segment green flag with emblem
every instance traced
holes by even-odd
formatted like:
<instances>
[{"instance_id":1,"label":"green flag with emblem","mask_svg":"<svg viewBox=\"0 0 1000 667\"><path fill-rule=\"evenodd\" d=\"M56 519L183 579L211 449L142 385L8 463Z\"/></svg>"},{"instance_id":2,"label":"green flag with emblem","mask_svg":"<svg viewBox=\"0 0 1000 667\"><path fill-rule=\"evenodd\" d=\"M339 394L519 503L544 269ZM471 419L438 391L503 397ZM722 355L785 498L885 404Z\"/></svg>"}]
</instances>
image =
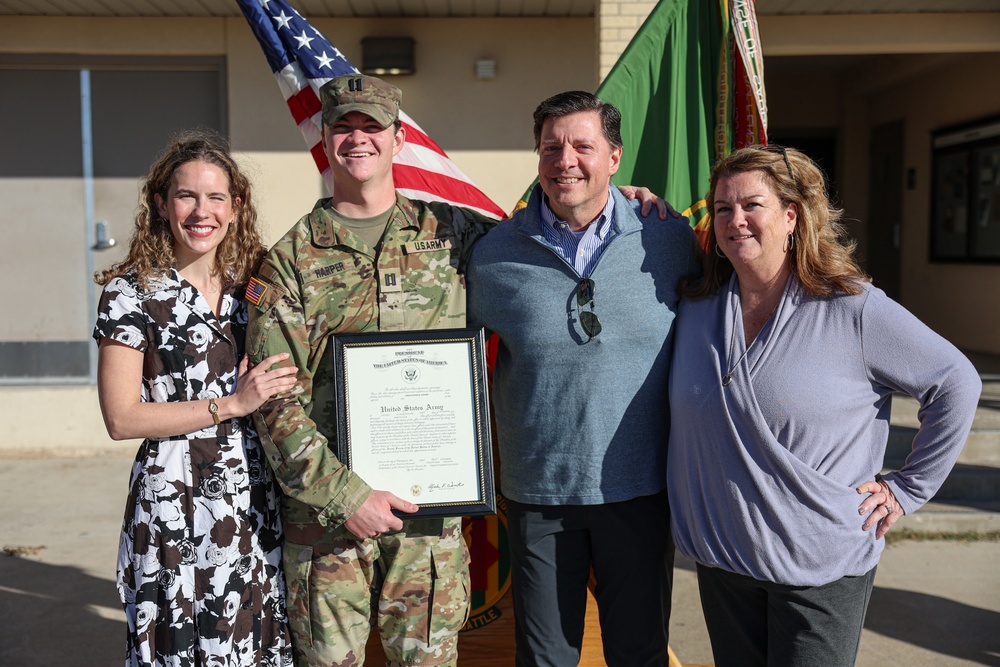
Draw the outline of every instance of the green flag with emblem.
<instances>
[{"instance_id":1,"label":"green flag with emblem","mask_svg":"<svg viewBox=\"0 0 1000 667\"><path fill-rule=\"evenodd\" d=\"M697 204L707 190L709 172L715 159L713 143L719 97L718 88L722 36L719 2L715 0L661 0L646 19L596 92L601 99L615 105L622 113L621 131L624 148L620 166L614 178L615 183L643 186L664 197L680 211L688 210L695 225L701 211Z\"/></svg>"}]
</instances>

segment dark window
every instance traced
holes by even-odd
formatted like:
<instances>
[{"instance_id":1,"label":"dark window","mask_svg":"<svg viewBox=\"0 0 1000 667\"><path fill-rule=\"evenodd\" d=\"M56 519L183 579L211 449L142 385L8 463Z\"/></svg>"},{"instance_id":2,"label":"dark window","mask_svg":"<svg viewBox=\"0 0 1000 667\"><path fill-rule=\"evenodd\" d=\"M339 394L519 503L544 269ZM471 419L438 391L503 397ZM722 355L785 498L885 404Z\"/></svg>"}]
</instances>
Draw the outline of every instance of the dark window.
<instances>
[{"instance_id":1,"label":"dark window","mask_svg":"<svg viewBox=\"0 0 1000 667\"><path fill-rule=\"evenodd\" d=\"M936 132L933 136L933 172L930 256L931 261L965 262L1000 262L1000 117L989 120Z\"/></svg>"}]
</instances>

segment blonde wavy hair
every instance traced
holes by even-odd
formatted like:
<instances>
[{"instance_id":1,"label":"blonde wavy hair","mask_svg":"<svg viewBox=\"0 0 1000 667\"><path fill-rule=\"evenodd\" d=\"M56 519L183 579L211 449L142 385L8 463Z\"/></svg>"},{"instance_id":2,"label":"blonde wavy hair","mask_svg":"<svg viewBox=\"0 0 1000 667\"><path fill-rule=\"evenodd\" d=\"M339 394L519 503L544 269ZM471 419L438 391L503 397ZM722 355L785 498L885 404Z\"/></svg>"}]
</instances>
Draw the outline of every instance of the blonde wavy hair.
<instances>
[{"instance_id":1,"label":"blonde wavy hair","mask_svg":"<svg viewBox=\"0 0 1000 667\"><path fill-rule=\"evenodd\" d=\"M796 149L771 146L750 146L733 152L715 165L711 175L709 192L706 198L710 221L710 248L703 256L703 275L701 279L685 284L682 289L686 296L697 299L716 294L729 279L734 269L728 259L719 256L715 236L714 203L718 185L721 179L752 171L760 171L784 206L794 203L797 208L797 222L793 232L795 245L791 269L807 293L815 297L824 298L840 294L859 294L862 289L860 283L870 281L854 259L855 242L849 239L841 222L843 212L830 203L822 170L807 156Z\"/></svg>"},{"instance_id":2,"label":"blonde wavy hair","mask_svg":"<svg viewBox=\"0 0 1000 667\"><path fill-rule=\"evenodd\" d=\"M227 288L247 283L264 253L250 182L230 154L225 140L213 132L202 130L188 130L175 137L153 164L143 182L128 253L125 259L106 270L95 273L94 279L100 286L128 272L134 273L140 285L147 289L150 281L174 265L174 239L169 222L158 214L155 199L156 194L165 200L177 170L183 165L197 160L218 166L228 176L230 196L233 202L234 220L216 252L214 274L220 277Z\"/></svg>"}]
</instances>

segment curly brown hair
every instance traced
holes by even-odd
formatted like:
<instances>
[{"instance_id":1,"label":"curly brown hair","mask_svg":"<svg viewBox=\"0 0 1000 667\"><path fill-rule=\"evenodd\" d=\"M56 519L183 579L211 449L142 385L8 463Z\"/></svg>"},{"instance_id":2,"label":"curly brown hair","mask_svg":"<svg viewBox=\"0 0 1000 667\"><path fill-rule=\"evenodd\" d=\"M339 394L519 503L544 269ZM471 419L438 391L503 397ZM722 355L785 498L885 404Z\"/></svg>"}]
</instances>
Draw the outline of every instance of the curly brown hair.
<instances>
[{"instance_id":1,"label":"curly brown hair","mask_svg":"<svg viewBox=\"0 0 1000 667\"><path fill-rule=\"evenodd\" d=\"M771 146L750 146L733 152L715 165L711 175L709 192L706 198L710 223L710 249L703 254L703 275L701 279L685 284L682 289L686 296L697 299L716 294L733 272L733 266L726 258L718 256L714 233L714 201L720 179L751 171L761 171L783 205L797 204L797 222L794 229L795 250L792 259L792 270L807 293L813 296L823 298L839 294L859 294L862 289L859 283L871 281L854 259L855 241L849 240L841 221L843 211L833 206L829 198L822 170L807 156L796 149Z\"/></svg>"},{"instance_id":2,"label":"curly brown hair","mask_svg":"<svg viewBox=\"0 0 1000 667\"><path fill-rule=\"evenodd\" d=\"M200 161L218 166L228 177L235 218L216 253L214 274L221 278L225 287L247 283L265 252L258 224L258 218L251 192L251 183L231 155L224 139L214 132L203 130L189 130L177 135L152 165L143 181L127 258L106 270L96 272L93 279L102 285L128 272L134 273L140 285L146 289L150 280L174 265L174 238L168 221L158 215L155 200L156 194L165 199L178 169L187 162Z\"/></svg>"}]
</instances>

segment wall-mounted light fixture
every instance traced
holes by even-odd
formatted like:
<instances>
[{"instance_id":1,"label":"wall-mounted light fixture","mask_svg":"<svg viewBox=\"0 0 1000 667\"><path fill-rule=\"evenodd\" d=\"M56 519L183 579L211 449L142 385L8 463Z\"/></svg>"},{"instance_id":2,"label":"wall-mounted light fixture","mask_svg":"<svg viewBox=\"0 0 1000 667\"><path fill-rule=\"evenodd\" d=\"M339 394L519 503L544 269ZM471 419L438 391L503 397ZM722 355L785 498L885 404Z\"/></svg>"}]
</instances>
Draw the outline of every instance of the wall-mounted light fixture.
<instances>
[{"instance_id":1,"label":"wall-mounted light fixture","mask_svg":"<svg viewBox=\"0 0 1000 667\"><path fill-rule=\"evenodd\" d=\"M477 79L491 79L496 78L496 61L493 59L478 59L475 64L475 74Z\"/></svg>"},{"instance_id":2,"label":"wall-mounted light fixture","mask_svg":"<svg viewBox=\"0 0 1000 667\"><path fill-rule=\"evenodd\" d=\"M415 72L414 41L412 37L363 37L362 41L362 69L364 73L378 76L411 74Z\"/></svg>"}]
</instances>

